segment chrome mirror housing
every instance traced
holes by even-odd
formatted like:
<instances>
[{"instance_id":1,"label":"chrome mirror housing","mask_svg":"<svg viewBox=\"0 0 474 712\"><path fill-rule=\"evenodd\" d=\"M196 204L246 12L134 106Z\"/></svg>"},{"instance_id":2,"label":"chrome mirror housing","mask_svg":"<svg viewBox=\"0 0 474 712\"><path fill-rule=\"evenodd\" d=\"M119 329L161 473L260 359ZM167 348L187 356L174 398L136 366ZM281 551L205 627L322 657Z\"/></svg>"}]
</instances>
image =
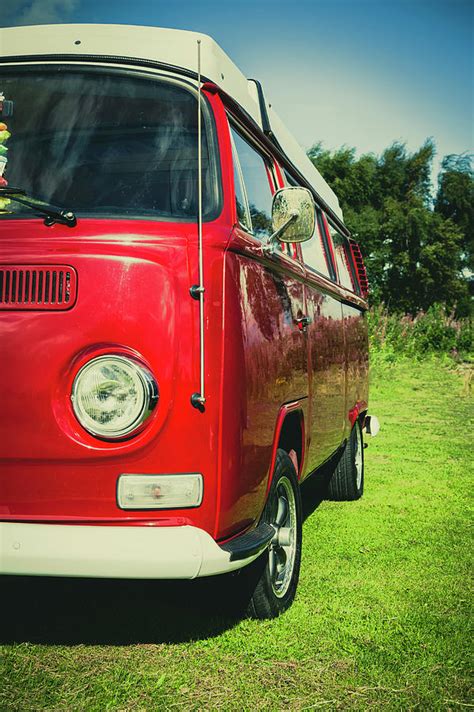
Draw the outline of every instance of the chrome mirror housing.
<instances>
[{"instance_id":1,"label":"chrome mirror housing","mask_svg":"<svg viewBox=\"0 0 474 712\"><path fill-rule=\"evenodd\" d=\"M272 227L274 231L268 242L273 242L277 239L286 243L304 242L312 237L315 227L315 205L312 194L308 189L301 187L286 187L279 190L274 194L272 208Z\"/></svg>"}]
</instances>

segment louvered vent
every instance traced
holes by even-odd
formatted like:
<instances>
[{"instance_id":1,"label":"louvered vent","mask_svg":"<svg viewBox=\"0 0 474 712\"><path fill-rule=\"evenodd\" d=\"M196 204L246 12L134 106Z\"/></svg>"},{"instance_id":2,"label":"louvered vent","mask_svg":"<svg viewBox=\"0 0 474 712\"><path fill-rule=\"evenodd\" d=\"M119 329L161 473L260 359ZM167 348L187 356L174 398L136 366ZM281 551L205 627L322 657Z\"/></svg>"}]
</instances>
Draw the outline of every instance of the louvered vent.
<instances>
[{"instance_id":1,"label":"louvered vent","mask_svg":"<svg viewBox=\"0 0 474 712\"><path fill-rule=\"evenodd\" d=\"M74 305L77 293L77 275L73 267L62 265L0 265L0 310L67 310Z\"/></svg>"},{"instance_id":2,"label":"louvered vent","mask_svg":"<svg viewBox=\"0 0 474 712\"><path fill-rule=\"evenodd\" d=\"M367 297L369 292L369 285L365 266L363 260L361 251L359 245L351 240L350 245L352 254L357 272L358 279L361 291L362 297Z\"/></svg>"}]
</instances>

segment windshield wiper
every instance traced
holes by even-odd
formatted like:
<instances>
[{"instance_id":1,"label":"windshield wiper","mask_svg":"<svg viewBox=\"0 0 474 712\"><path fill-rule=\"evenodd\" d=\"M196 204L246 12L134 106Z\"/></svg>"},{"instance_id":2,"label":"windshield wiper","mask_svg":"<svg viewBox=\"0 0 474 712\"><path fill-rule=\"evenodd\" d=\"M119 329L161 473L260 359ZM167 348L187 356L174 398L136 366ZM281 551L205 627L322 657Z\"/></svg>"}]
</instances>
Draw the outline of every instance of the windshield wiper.
<instances>
[{"instance_id":1,"label":"windshield wiper","mask_svg":"<svg viewBox=\"0 0 474 712\"><path fill-rule=\"evenodd\" d=\"M62 209L33 197L27 195L23 189L16 188L0 187L0 198L5 198L19 203L39 212L46 216L43 224L50 226L57 222L72 227L76 226L77 222L75 214L71 210Z\"/></svg>"}]
</instances>

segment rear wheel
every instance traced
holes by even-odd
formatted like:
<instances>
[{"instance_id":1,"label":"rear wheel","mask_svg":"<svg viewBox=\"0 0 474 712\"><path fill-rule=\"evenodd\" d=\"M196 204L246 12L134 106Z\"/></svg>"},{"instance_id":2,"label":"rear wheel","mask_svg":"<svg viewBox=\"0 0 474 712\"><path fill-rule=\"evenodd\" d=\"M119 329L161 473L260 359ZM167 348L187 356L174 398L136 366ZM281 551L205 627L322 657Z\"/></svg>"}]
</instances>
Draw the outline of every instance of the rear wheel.
<instances>
[{"instance_id":1,"label":"rear wheel","mask_svg":"<svg viewBox=\"0 0 474 712\"><path fill-rule=\"evenodd\" d=\"M364 453L362 429L358 420L354 426L336 470L333 474L328 487L328 499L339 501L351 501L359 499L363 495L364 481Z\"/></svg>"},{"instance_id":2,"label":"rear wheel","mask_svg":"<svg viewBox=\"0 0 474 712\"><path fill-rule=\"evenodd\" d=\"M302 510L300 490L294 466L285 450L278 450L273 478L266 506L262 515L262 520L274 526L275 534L269 547L257 560L240 571L239 577L241 584L246 592L247 614L251 617L261 619L273 618L284 612L293 602L298 584L301 558L302 532Z\"/></svg>"}]
</instances>

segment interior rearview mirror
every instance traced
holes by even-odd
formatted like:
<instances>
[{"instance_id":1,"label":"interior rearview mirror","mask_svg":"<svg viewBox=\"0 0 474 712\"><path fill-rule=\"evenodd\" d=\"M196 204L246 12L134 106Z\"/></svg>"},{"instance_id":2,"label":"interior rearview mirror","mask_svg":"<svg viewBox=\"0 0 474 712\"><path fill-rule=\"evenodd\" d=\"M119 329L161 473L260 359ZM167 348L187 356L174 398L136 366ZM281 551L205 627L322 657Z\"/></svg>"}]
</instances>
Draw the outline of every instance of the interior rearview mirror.
<instances>
[{"instance_id":1,"label":"interior rearview mirror","mask_svg":"<svg viewBox=\"0 0 474 712\"><path fill-rule=\"evenodd\" d=\"M272 208L272 224L273 234L269 240L273 241L278 238L282 242L288 243L303 242L309 240L314 233L315 225L315 204L311 193L308 189L301 187L286 187L274 193Z\"/></svg>"}]
</instances>

